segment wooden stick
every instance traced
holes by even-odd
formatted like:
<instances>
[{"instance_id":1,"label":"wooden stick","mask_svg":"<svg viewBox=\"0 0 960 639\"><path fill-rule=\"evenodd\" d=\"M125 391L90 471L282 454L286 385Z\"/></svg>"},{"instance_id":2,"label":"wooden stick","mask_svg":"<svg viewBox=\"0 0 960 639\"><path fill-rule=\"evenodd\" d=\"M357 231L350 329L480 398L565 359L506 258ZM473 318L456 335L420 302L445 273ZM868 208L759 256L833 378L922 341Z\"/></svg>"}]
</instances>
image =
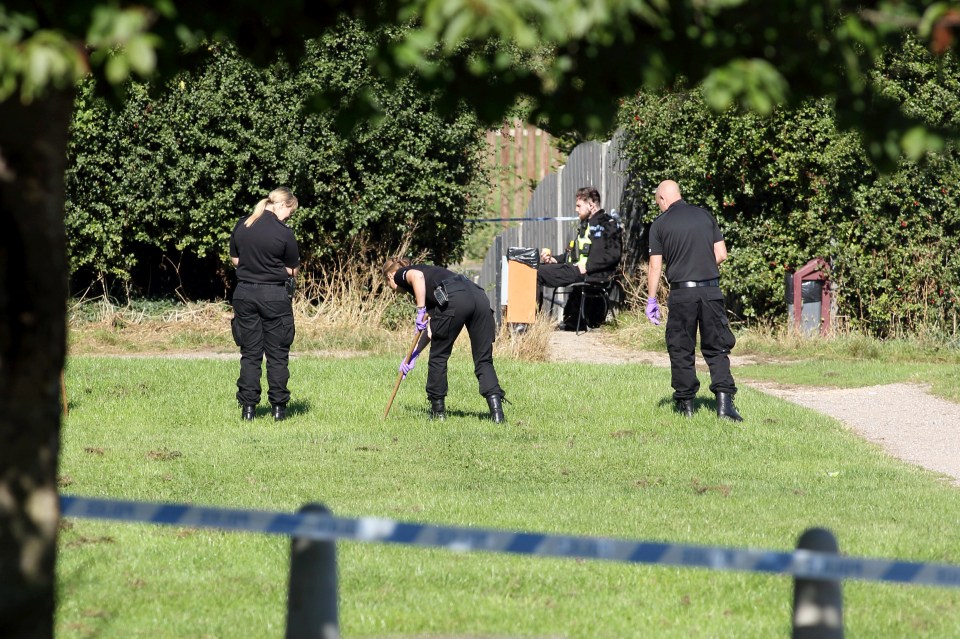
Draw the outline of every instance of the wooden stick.
<instances>
[{"instance_id":1,"label":"wooden stick","mask_svg":"<svg viewBox=\"0 0 960 639\"><path fill-rule=\"evenodd\" d=\"M403 373L398 373L393 392L389 400L384 413L383 418L386 419L390 410L401 383L404 377ZM420 339L422 331L418 330L415 334L412 343L403 363L408 363Z\"/></svg>"},{"instance_id":2,"label":"wooden stick","mask_svg":"<svg viewBox=\"0 0 960 639\"><path fill-rule=\"evenodd\" d=\"M60 376L60 385L62 408L62 413L63 417L68 416L68 401L65 384L65 373L62 368Z\"/></svg>"}]
</instances>

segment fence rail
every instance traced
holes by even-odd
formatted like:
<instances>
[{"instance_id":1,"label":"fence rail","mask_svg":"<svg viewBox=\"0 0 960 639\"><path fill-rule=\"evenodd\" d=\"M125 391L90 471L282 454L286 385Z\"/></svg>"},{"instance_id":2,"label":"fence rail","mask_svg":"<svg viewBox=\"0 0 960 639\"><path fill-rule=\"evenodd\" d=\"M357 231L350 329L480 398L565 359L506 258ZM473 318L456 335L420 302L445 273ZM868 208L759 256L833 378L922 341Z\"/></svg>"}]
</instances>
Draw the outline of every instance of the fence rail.
<instances>
[{"instance_id":1,"label":"fence rail","mask_svg":"<svg viewBox=\"0 0 960 639\"><path fill-rule=\"evenodd\" d=\"M62 516L275 534L293 537L287 638L311 637L332 639L338 636L335 593L336 573L333 543L338 540L437 547L459 552L480 551L701 568L722 571L740 571L792 575L795 579L794 637L842 637L842 622L837 626L841 608L839 581L856 580L960 588L960 566L841 556L831 533L822 529L808 529L800 539L800 547L793 552L704 546L596 537L530 533L413 523L373 517L337 518L321 505L307 505L298 513L288 513L61 496ZM304 601L310 598L319 598L321 603L313 609ZM313 542L331 544L316 547Z\"/></svg>"}]
</instances>

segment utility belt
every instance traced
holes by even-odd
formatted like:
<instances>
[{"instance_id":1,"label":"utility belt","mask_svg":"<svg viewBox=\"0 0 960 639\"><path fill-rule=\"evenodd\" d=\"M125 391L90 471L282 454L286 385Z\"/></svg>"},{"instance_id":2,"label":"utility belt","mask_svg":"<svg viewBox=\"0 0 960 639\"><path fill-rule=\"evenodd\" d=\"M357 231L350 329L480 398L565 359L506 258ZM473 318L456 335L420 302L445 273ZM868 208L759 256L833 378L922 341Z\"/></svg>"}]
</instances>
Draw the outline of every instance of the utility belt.
<instances>
[{"instance_id":1,"label":"utility belt","mask_svg":"<svg viewBox=\"0 0 960 639\"><path fill-rule=\"evenodd\" d=\"M719 287L719 278L714 278L714 279L698 281L683 281L671 282L670 284L672 288L687 288L710 287Z\"/></svg>"},{"instance_id":2,"label":"utility belt","mask_svg":"<svg viewBox=\"0 0 960 639\"><path fill-rule=\"evenodd\" d=\"M262 282L244 281L240 281L239 284L254 286L284 286L286 282Z\"/></svg>"},{"instance_id":3,"label":"utility belt","mask_svg":"<svg viewBox=\"0 0 960 639\"><path fill-rule=\"evenodd\" d=\"M457 275L443 280L434 290L434 296L441 308L445 308L449 300L449 294L459 291L467 291L467 285L472 283L469 279L462 275Z\"/></svg>"}]
</instances>

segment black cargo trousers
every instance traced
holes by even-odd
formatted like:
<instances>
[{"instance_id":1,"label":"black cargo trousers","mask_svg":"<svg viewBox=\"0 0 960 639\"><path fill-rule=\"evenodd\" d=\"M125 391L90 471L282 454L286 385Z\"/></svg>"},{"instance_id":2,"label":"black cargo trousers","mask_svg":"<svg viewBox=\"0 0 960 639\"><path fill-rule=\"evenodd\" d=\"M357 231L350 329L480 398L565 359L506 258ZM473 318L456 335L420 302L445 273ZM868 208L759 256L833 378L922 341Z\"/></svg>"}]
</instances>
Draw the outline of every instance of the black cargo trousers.
<instances>
[{"instance_id":1,"label":"black cargo trousers","mask_svg":"<svg viewBox=\"0 0 960 639\"><path fill-rule=\"evenodd\" d=\"M734 395L737 390L730 369L729 355L736 341L730 328L726 313L723 294L719 287L704 287L700 288L676 288L671 290L668 301L669 311L665 334L666 343L671 365L671 383L674 390L673 399L678 400L693 399L699 390L700 384L695 371L695 354L698 329L700 333L701 351L709 369L711 381L710 389L714 394L722 392Z\"/></svg>"},{"instance_id":2,"label":"black cargo trousers","mask_svg":"<svg viewBox=\"0 0 960 639\"><path fill-rule=\"evenodd\" d=\"M448 299L447 306L433 310L430 317L431 341L426 389L427 397L432 400L445 398L448 390L447 375L447 364L455 341L466 325L471 344L472 353L480 394L485 397L494 394L503 396L493 364L493 344L495 337L495 324L488 297L481 288L461 275L444 281L443 286Z\"/></svg>"},{"instance_id":3,"label":"black cargo trousers","mask_svg":"<svg viewBox=\"0 0 960 639\"><path fill-rule=\"evenodd\" d=\"M263 284L239 282L233 296L234 317L232 321L233 336L241 351L240 375L237 382L238 391L236 396L240 405L257 405L261 396L261 364L265 355L268 387L268 398L271 405L286 405L290 397L287 385L289 378L289 351L295 335L295 328L291 302L283 283L273 284Z\"/></svg>"}]
</instances>

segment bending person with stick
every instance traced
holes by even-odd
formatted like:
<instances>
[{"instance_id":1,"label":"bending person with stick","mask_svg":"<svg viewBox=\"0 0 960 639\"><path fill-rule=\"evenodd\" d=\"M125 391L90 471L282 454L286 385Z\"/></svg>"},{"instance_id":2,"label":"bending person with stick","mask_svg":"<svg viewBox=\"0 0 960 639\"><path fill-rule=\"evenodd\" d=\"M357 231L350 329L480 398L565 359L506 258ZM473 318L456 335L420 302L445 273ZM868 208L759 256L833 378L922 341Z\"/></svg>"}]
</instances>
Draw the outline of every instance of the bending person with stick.
<instances>
[{"instance_id":1,"label":"bending person with stick","mask_svg":"<svg viewBox=\"0 0 960 639\"><path fill-rule=\"evenodd\" d=\"M431 407L431 418L439 420L445 419L445 399L447 392L447 363L456 339L466 325L469 334L480 394L487 400L491 418L497 424L505 421L502 404L504 395L493 366L493 343L495 336L493 313L486 295L481 288L462 276L439 266L416 264L402 258L389 258L383 266L383 273L391 289L404 291L414 296L417 308L415 321L416 329L424 332L425 338L421 338L409 357L401 364L400 371L403 377L413 369L417 358L429 341L433 342L430 352L426 390Z\"/></svg>"}]
</instances>

